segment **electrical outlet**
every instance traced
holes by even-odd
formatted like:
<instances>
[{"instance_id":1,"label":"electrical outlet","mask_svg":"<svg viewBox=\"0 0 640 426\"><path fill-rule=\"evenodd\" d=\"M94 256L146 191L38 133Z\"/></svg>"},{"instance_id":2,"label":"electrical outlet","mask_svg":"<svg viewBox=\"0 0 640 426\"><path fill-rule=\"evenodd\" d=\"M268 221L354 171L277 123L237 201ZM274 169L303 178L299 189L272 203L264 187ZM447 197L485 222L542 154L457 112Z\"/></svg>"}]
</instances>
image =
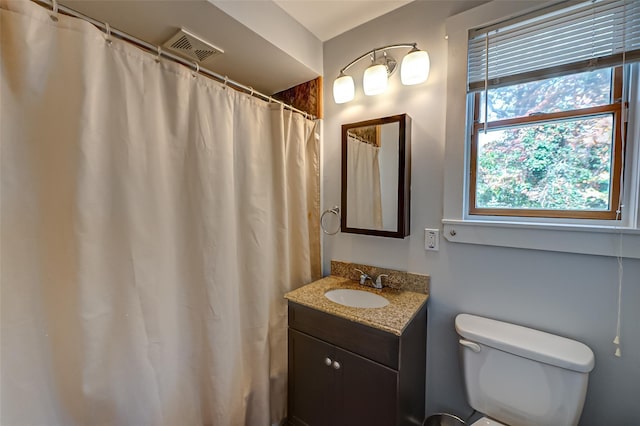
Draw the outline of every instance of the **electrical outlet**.
<instances>
[{"instance_id":1,"label":"electrical outlet","mask_svg":"<svg viewBox=\"0 0 640 426\"><path fill-rule=\"evenodd\" d=\"M439 251L439 229L425 229L425 250L435 251Z\"/></svg>"}]
</instances>

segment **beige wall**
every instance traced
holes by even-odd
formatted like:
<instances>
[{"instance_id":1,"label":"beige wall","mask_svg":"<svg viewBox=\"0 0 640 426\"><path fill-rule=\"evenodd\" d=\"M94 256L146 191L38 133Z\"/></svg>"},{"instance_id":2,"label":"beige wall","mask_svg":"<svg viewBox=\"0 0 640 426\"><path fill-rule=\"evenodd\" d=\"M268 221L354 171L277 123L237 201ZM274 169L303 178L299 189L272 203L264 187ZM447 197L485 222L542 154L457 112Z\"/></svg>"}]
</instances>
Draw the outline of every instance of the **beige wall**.
<instances>
[{"instance_id":1,"label":"beige wall","mask_svg":"<svg viewBox=\"0 0 640 426\"><path fill-rule=\"evenodd\" d=\"M624 260L623 358L614 358L612 340L615 334L617 290L617 264L615 258L450 243L442 238L440 252L426 252L423 247L424 228L440 228L443 212L443 193L447 59L447 42L445 38L445 18L474 6L474 2L450 1L417 1L328 41L324 44L325 114L323 134L323 203L326 208L340 203L340 124L407 112L413 119L411 236L403 240L347 234L324 237L324 273L328 275L330 259L350 261L428 274L432 276L428 326L427 409L429 413L445 411L465 416L472 412L466 403L458 364L457 341L452 320L458 312L467 312L530 326L570 337L590 345L596 356L596 367L593 371L581 425L629 424L640 422L640 405L636 403L640 390L640 269L640 260ZM349 104L337 105L332 100L332 83L340 68L359 55L373 48L389 44L414 41L430 54L432 68L429 80L420 86L402 87L397 74L392 75L387 93L374 97L365 97L362 92L361 77L365 64L352 71L356 82L356 99ZM396 59L401 60L404 51L398 49Z\"/></svg>"}]
</instances>

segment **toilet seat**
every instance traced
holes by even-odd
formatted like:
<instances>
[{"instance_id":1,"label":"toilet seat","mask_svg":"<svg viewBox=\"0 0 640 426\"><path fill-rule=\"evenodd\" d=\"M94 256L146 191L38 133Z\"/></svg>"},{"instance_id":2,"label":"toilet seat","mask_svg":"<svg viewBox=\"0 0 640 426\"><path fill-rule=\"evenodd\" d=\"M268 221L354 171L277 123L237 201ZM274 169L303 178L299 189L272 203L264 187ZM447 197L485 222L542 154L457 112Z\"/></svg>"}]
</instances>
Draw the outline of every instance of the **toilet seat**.
<instances>
[{"instance_id":1,"label":"toilet seat","mask_svg":"<svg viewBox=\"0 0 640 426\"><path fill-rule=\"evenodd\" d=\"M487 417L482 417L471 425L472 426L509 426L492 419L491 419Z\"/></svg>"}]
</instances>

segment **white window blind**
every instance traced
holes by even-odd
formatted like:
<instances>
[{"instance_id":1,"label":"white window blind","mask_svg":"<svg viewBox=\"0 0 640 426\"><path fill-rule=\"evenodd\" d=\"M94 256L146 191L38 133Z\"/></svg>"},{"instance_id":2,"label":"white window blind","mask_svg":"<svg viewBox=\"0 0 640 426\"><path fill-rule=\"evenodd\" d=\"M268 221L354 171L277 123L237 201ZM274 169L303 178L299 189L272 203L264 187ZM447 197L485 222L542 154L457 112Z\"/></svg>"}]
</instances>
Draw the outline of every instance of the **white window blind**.
<instances>
[{"instance_id":1,"label":"white window blind","mask_svg":"<svg viewBox=\"0 0 640 426\"><path fill-rule=\"evenodd\" d=\"M640 0L597 0L578 3L572 2L533 14L524 16L493 26L470 31L468 49L468 91L475 91L490 88L514 84L604 67L614 66L626 62L640 61Z\"/></svg>"}]
</instances>

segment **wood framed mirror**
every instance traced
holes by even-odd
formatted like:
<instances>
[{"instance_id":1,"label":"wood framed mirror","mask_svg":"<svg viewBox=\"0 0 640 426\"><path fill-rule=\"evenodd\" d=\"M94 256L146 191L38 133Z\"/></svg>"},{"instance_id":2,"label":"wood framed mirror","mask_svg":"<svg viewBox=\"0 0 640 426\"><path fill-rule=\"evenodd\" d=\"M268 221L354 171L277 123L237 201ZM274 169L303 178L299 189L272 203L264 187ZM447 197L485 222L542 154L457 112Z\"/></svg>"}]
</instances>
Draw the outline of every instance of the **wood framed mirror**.
<instances>
[{"instance_id":1,"label":"wood framed mirror","mask_svg":"<svg viewBox=\"0 0 640 426\"><path fill-rule=\"evenodd\" d=\"M411 118L406 114L397 115L342 125L342 169L341 212L342 232L400 238L408 236L410 232L411 123Z\"/></svg>"}]
</instances>

